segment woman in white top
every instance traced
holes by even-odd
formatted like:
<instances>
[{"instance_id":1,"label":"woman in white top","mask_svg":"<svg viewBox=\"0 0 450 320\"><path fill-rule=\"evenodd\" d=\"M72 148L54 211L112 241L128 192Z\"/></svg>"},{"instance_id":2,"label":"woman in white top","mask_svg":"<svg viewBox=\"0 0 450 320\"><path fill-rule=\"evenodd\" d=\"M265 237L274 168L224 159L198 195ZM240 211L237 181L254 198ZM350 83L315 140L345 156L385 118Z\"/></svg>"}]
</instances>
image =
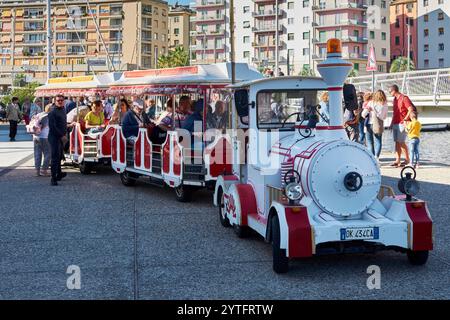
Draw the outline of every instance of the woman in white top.
<instances>
[{"instance_id":1,"label":"woman in white top","mask_svg":"<svg viewBox=\"0 0 450 320\"><path fill-rule=\"evenodd\" d=\"M320 97L320 103L319 101L320 108L319 112L320 116L321 116L319 120L322 122L330 123L329 122L329 96L328 91L325 91Z\"/></svg>"},{"instance_id":2,"label":"woman in white top","mask_svg":"<svg viewBox=\"0 0 450 320\"><path fill-rule=\"evenodd\" d=\"M364 110L363 109L362 115L365 119L369 115L369 123L367 135L367 145L369 149L374 155L378 160L381 154L382 146L382 136L384 129L384 121L387 117L388 111L387 98L385 94L382 90L378 90L378 91L374 93L372 101L369 102Z\"/></svg>"},{"instance_id":3,"label":"woman in white top","mask_svg":"<svg viewBox=\"0 0 450 320\"><path fill-rule=\"evenodd\" d=\"M36 172L36 176L43 176L47 177L50 176L48 169L49 167L51 154L50 149L50 145L48 141L49 128L48 121L48 113L52 107L49 105L47 105L44 112L38 114L40 121L40 130L39 134L33 134L34 150L35 166Z\"/></svg>"}]
</instances>

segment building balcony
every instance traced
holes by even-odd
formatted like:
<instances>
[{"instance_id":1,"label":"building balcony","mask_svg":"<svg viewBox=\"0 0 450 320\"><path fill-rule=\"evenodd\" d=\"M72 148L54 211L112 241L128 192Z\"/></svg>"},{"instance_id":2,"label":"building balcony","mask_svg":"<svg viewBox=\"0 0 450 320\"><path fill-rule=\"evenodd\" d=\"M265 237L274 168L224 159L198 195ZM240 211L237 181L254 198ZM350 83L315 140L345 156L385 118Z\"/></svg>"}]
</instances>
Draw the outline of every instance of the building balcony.
<instances>
[{"instance_id":1,"label":"building balcony","mask_svg":"<svg viewBox=\"0 0 450 320\"><path fill-rule=\"evenodd\" d=\"M276 10L260 10L262 11L253 12L252 15L254 18L258 18L275 17L276 15ZM284 11L280 9L278 11L278 16L282 16L284 15Z\"/></svg>"},{"instance_id":2,"label":"building balcony","mask_svg":"<svg viewBox=\"0 0 450 320\"><path fill-rule=\"evenodd\" d=\"M266 42L253 42L252 45L255 48L275 48L276 46L275 42L273 41L272 43L272 41L268 43ZM285 46L285 42L280 40L279 43L279 47L281 48Z\"/></svg>"},{"instance_id":3,"label":"building balcony","mask_svg":"<svg viewBox=\"0 0 450 320\"><path fill-rule=\"evenodd\" d=\"M198 3L195 6L196 9L211 8L224 7L225 5L225 1L223 0L205 0Z\"/></svg>"},{"instance_id":4,"label":"building balcony","mask_svg":"<svg viewBox=\"0 0 450 320\"><path fill-rule=\"evenodd\" d=\"M220 15L222 16L201 16L197 17L197 21L196 19L197 24L201 23L210 22L224 21L225 17L226 16Z\"/></svg>"},{"instance_id":5,"label":"building balcony","mask_svg":"<svg viewBox=\"0 0 450 320\"><path fill-rule=\"evenodd\" d=\"M331 28L340 27L359 27L357 26L363 27L367 26L367 21L360 20L354 19L343 19L337 22L325 22L323 23L319 22L314 22L313 25L314 28L319 29Z\"/></svg>"},{"instance_id":6,"label":"building balcony","mask_svg":"<svg viewBox=\"0 0 450 320\"><path fill-rule=\"evenodd\" d=\"M276 32L276 26L274 25L260 25L252 28L252 31L256 33L261 32ZM283 29L282 25L279 25L278 31L281 32Z\"/></svg>"},{"instance_id":7,"label":"building balcony","mask_svg":"<svg viewBox=\"0 0 450 320\"><path fill-rule=\"evenodd\" d=\"M366 43L368 42L368 38L366 37L348 36L341 36L340 40L344 43L350 43L348 42L355 43ZM328 38L326 39L321 39L313 38L312 41L313 44L317 44L318 45L322 44L326 44L328 40Z\"/></svg>"},{"instance_id":8,"label":"building balcony","mask_svg":"<svg viewBox=\"0 0 450 320\"><path fill-rule=\"evenodd\" d=\"M219 30L209 30L196 32L196 36L197 38L201 38L205 36L224 36L225 34L225 30L223 29Z\"/></svg>"},{"instance_id":9,"label":"building balcony","mask_svg":"<svg viewBox=\"0 0 450 320\"><path fill-rule=\"evenodd\" d=\"M326 5L316 5L312 6L312 10L318 12L322 12L340 10L352 9L361 10L366 10L368 6L367 4L363 3L349 1L347 2L343 2L335 4L331 3L329 3Z\"/></svg>"}]
</instances>

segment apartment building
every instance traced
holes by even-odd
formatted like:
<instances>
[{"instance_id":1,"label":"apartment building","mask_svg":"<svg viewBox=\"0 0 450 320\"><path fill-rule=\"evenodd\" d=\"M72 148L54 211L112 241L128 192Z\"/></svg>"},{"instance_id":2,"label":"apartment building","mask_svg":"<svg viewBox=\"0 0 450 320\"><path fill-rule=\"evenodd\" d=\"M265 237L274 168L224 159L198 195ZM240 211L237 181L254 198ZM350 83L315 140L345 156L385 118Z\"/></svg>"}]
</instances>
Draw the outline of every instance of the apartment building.
<instances>
[{"instance_id":1,"label":"apartment building","mask_svg":"<svg viewBox=\"0 0 450 320\"><path fill-rule=\"evenodd\" d=\"M188 7L189 6L175 5L170 7L169 10L168 20L169 26L169 35L168 40L169 44L169 48L174 48L179 46L183 46L187 52L190 49L190 45L191 18L195 16L195 12Z\"/></svg>"},{"instance_id":2,"label":"apartment building","mask_svg":"<svg viewBox=\"0 0 450 320\"><path fill-rule=\"evenodd\" d=\"M229 28L226 26L229 25L229 18L227 14L229 10L229 5L228 0L197 0L193 6L196 11L195 22L195 29L192 33L193 40L191 48L192 58L192 63L199 64L206 64L223 62L228 60L230 47L229 44Z\"/></svg>"},{"instance_id":3,"label":"apartment building","mask_svg":"<svg viewBox=\"0 0 450 320\"><path fill-rule=\"evenodd\" d=\"M90 72L102 72L154 67L159 54L166 54L168 37L168 2L157 0L92 0L88 2L81 0L67 0L65 1L52 1L51 15L52 45L52 66L53 76L83 75ZM7 84L12 82L12 74L25 73L29 80L44 82L46 78L46 32L47 26L46 1L41 0L29 1L14 1L0 1L0 60L0 83Z\"/></svg>"},{"instance_id":4,"label":"apartment building","mask_svg":"<svg viewBox=\"0 0 450 320\"><path fill-rule=\"evenodd\" d=\"M442 68L450 67L450 1L446 0L418 0L418 65L419 69Z\"/></svg>"},{"instance_id":5,"label":"apartment building","mask_svg":"<svg viewBox=\"0 0 450 320\"><path fill-rule=\"evenodd\" d=\"M395 60L398 57L407 57L409 53L409 58L413 61L415 66L417 66L418 52L417 48L418 44L417 30L418 26L417 16L418 12L418 0L395 0L391 2L390 10L391 56L391 61ZM409 42L409 48L410 50L408 54L408 40Z\"/></svg>"},{"instance_id":6,"label":"apartment building","mask_svg":"<svg viewBox=\"0 0 450 320\"><path fill-rule=\"evenodd\" d=\"M348 59L353 63L355 71L360 75L366 74L367 57L370 46L373 45L375 49L379 72L387 72L391 57L390 48L389 1L379 0L337 0L333 1L321 0L316 0L312 1L302 1L312 3L313 19L313 51L314 69L318 63L326 57L326 43L329 38L338 38L342 40L343 46L343 54L344 58Z\"/></svg>"}]
</instances>

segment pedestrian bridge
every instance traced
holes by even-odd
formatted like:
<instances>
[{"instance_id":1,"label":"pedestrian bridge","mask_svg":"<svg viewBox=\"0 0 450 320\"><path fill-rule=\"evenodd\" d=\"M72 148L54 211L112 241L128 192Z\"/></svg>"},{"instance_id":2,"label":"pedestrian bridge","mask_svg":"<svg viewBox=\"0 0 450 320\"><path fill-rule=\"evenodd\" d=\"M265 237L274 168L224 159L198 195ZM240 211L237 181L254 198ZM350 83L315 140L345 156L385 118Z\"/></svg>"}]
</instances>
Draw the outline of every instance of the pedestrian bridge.
<instances>
[{"instance_id":1,"label":"pedestrian bridge","mask_svg":"<svg viewBox=\"0 0 450 320\"><path fill-rule=\"evenodd\" d=\"M424 123L429 124L450 124L450 68L445 69L436 69L394 73L378 74L375 75L375 90L381 89L385 91L388 96L388 88L394 84L398 85L402 93L406 93L418 108ZM349 78L349 82L355 85L357 91L367 92L372 90L372 75Z\"/></svg>"}]
</instances>

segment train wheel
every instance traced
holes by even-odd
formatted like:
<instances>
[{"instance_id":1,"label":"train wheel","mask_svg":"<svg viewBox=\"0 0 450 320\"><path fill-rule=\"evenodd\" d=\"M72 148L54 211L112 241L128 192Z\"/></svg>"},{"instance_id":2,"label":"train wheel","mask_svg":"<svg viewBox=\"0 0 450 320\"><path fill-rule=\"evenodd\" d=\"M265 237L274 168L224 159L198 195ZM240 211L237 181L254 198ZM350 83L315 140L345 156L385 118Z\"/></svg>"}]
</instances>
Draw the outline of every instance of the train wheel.
<instances>
[{"instance_id":1,"label":"train wheel","mask_svg":"<svg viewBox=\"0 0 450 320\"><path fill-rule=\"evenodd\" d=\"M233 229L236 235L240 238L245 238L249 236L250 231L248 227L246 226L241 226L237 224L234 224L233 227Z\"/></svg>"},{"instance_id":2,"label":"train wheel","mask_svg":"<svg viewBox=\"0 0 450 320\"><path fill-rule=\"evenodd\" d=\"M279 219L276 215L272 217L271 226L272 240L273 262L273 270L277 273L284 273L288 272L289 266L289 260L286 255L286 250L280 248L280 230Z\"/></svg>"},{"instance_id":3,"label":"train wheel","mask_svg":"<svg viewBox=\"0 0 450 320\"><path fill-rule=\"evenodd\" d=\"M124 171L124 172L120 174L120 177L123 185L128 186L134 186L136 183L138 177L137 175L127 171Z\"/></svg>"},{"instance_id":4,"label":"train wheel","mask_svg":"<svg viewBox=\"0 0 450 320\"><path fill-rule=\"evenodd\" d=\"M92 166L84 161L82 161L79 165L79 167L80 173L86 175L91 173L92 167Z\"/></svg>"},{"instance_id":5,"label":"train wheel","mask_svg":"<svg viewBox=\"0 0 450 320\"><path fill-rule=\"evenodd\" d=\"M427 262L429 254L429 251L414 251L408 250L407 252L407 256L410 263L410 264L415 265L423 265Z\"/></svg>"},{"instance_id":6,"label":"train wheel","mask_svg":"<svg viewBox=\"0 0 450 320\"><path fill-rule=\"evenodd\" d=\"M224 206L224 195L222 190L220 190L218 198L219 216L220 221L223 227L229 227L231 226L228 218L227 218Z\"/></svg>"},{"instance_id":7,"label":"train wheel","mask_svg":"<svg viewBox=\"0 0 450 320\"><path fill-rule=\"evenodd\" d=\"M187 202L191 201L192 197L193 189L187 186L181 184L180 186L174 188L177 201L182 202Z\"/></svg>"}]
</instances>

